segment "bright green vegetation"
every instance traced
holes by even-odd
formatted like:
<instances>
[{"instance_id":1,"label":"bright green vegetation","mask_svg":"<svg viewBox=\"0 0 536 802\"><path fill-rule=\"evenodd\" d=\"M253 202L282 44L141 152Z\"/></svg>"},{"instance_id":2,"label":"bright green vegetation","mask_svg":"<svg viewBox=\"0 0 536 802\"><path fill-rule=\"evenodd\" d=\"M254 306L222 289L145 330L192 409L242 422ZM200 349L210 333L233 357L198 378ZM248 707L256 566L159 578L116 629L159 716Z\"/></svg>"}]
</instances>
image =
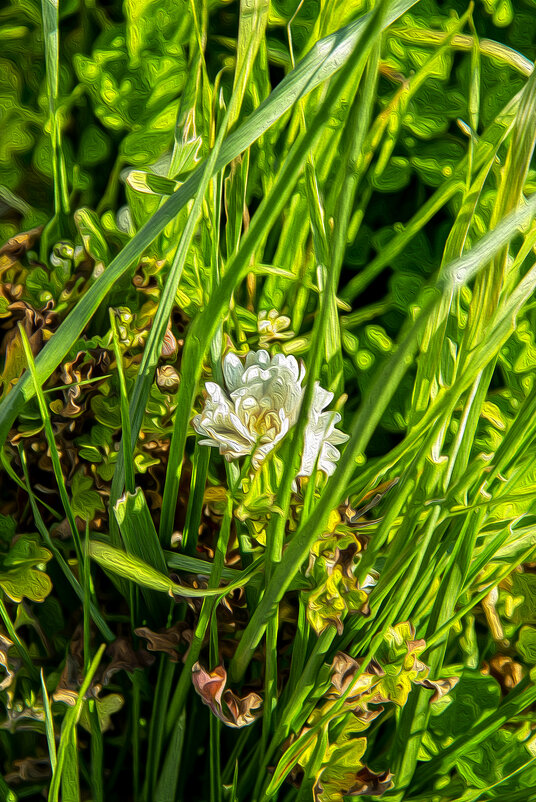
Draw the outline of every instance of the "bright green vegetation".
<instances>
[{"instance_id":1,"label":"bright green vegetation","mask_svg":"<svg viewBox=\"0 0 536 802\"><path fill-rule=\"evenodd\" d=\"M0 798L100 802L335 802L351 797L407 802L536 801L536 303L536 172L531 167L536 136L536 7L533 0L487 0L472 6L428 1L146 0L115 2L12 0L0 10L0 240L0 444ZM288 432L259 466L251 454L229 462L200 438L191 421L206 405L205 381L224 386L223 357L262 349L304 362L305 391ZM319 469L297 479L318 391L315 382L330 391L348 439L331 477Z\"/></svg>"}]
</instances>

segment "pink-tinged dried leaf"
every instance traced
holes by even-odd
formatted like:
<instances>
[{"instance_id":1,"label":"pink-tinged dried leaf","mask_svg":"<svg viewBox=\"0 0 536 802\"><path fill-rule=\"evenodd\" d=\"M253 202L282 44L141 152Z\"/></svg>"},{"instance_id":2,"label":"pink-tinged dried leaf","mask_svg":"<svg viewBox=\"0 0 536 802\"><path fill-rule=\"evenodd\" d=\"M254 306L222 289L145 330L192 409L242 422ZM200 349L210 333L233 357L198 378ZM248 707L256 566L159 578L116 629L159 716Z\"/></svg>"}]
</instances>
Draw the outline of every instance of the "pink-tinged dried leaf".
<instances>
[{"instance_id":1,"label":"pink-tinged dried leaf","mask_svg":"<svg viewBox=\"0 0 536 802\"><path fill-rule=\"evenodd\" d=\"M262 699L257 693L250 693L242 699L229 689L225 689L228 675L223 666L217 666L211 673L205 669L197 662L192 669L192 679L194 687L202 700L223 723L234 728L239 728L250 725L260 714L260 708L262 704Z\"/></svg>"},{"instance_id":2,"label":"pink-tinged dried leaf","mask_svg":"<svg viewBox=\"0 0 536 802\"><path fill-rule=\"evenodd\" d=\"M328 698L342 696L351 685L351 690L347 700L350 703L359 699L363 694L370 690L377 677L383 676L383 671L379 665L373 659L367 666L363 672L356 677L363 662L355 660L344 653L340 652L336 654L332 664L332 674L331 681L334 689L334 693L328 694Z\"/></svg>"},{"instance_id":3,"label":"pink-tinged dried leaf","mask_svg":"<svg viewBox=\"0 0 536 802\"><path fill-rule=\"evenodd\" d=\"M226 671L223 666L218 666L211 672L207 672L197 661L192 668L192 678L195 689L201 697L204 702L214 710L214 706L221 708L221 700L227 677Z\"/></svg>"},{"instance_id":4,"label":"pink-tinged dried leaf","mask_svg":"<svg viewBox=\"0 0 536 802\"><path fill-rule=\"evenodd\" d=\"M0 683L0 691L7 689L12 683L21 664L20 660L14 657L8 657L8 651L13 645L12 641L8 638L0 633L0 664L5 670L5 676Z\"/></svg>"},{"instance_id":5,"label":"pink-tinged dried leaf","mask_svg":"<svg viewBox=\"0 0 536 802\"><path fill-rule=\"evenodd\" d=\"M433 689L434 693L430 699L430 703L435 702L451 691L458 682L460 677L449 677L451 678L442 679L437 681L433 681L427 678L421 681L415 683L427 689Z\"/></svg>"}]
</instances>

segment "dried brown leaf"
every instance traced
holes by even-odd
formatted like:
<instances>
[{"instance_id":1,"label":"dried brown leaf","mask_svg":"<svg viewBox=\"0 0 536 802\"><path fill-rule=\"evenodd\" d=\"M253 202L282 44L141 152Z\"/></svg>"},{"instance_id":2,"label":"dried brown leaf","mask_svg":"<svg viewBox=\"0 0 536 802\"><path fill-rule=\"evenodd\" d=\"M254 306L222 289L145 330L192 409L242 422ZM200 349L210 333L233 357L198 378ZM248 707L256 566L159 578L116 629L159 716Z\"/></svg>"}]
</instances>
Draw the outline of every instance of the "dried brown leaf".
<instances>
[{"instance_id":1,"label":"dried brown leaf","mask_svg":"<svg viewBox=\"0 0 536 802\"><path fill-rule=\"evenodd\" d=\"M106 655L111 658L110 662L102 674L102 684L107 685L114 674L121 670L132 672L137 669L142 669L154 664L155 657L151 655L144 649L134 650L130 641L124 637L119 637L107 647Z\"/></svg>"},{"instance_id":2,"label":"dried brown leaf","mask_svg":"<svg viewBox=\"0 0 536 802\"><path fill-rule=\"evenodd\" d=\"M0 683L0 691L9 688L12 683L21 664L20 660L16 658L8 656L9 649L13 646L13 642L6 636L0 633L0 664L4 669L6 675Z\"/></svg>"},{"instance_id":3,"label":"dried brown leaf","mask_svg":"<svg viewBox=\"0 0 536 802\"><path fill-rule=\"evenodd\" d=\"M194 687L202 700L223 723L234 728L239 728L250 725L260 714L260 708L262 704L262 699L257 693L250 693L242 699L229 689L225 689L227 678L227 672L223 666L217 666L214 670L209 672L196 662L192 669L192 679Z\"/></svg>"},{"instance_id":4,"label":"dried brown leaf","mask_svg":"<svg viewBox=\"0 0 536 802\"><path fill-rule=\"evenodd\" d=\"M450 677L442 680L434 681L427 678L421 681L416 681L416 683L427 689L433 689L434 693L430 699L430 703L435 702L451 691L458 682L460 677Z\"/></svg>"},{"instance_id":5,"label":"dried brown leaf","mask_svg":"<svg viewBox=\"0 0 536 802\"><path fill-rule=\"evenodd\" d=\"M147 627L140 627L134 630L136 635L147 640L147 647L150 651L161 652L168 654L172 662L178 662L180 658L178 651L178 647L185 642L189 643L191 639L191 632L185 622L179 622L166 629L162 629L158 631L154 631Z\"/></svg>"},{"instance_id":6,"label":"dried brown leaf","mask_svg":"<svg viewBox=\"0 0 536 802\"><path fill-rule=\"evenodd\" d=\"M26 757L26 758L13 761L12 768L4 777L7 784L17 784L23 782L41 782L47 779L51 776L51 768L49 758L40 758Z\"/></svg>"}]
</instances>

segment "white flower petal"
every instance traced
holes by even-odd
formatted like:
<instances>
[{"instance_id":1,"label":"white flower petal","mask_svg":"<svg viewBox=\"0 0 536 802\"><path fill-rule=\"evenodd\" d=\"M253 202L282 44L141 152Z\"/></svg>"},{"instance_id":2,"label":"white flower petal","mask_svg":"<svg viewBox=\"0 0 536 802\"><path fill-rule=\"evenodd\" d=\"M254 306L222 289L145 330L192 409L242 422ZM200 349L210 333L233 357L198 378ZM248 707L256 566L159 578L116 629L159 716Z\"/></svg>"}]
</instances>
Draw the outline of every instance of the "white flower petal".
<instances>
[{"instance_id":1,"label":"white flower petal","mask_svg":"<svg viewBox=\"0 0 536 802\"><path fill-rule=\"evenodd\" d=\"M223 363L225 389L214 382L206 382L207 397L202 413L193 417L192 426L204 438L200 443L218 448L228 461L252 454L253 467L258 468L277 444L285 437L298 418L304 394L303 382L306 367L291 355L275 354L272 358L266 349L247 353L244 361L234 353L227 354ZM331 475L340 456L336 445L343 443L349 438L334 427L341 419L339 412L323 412L333 399L333 394L316 383L304 439L304 451L299 475L310 475L316 468ZM280 319L270 313L264 313L263 319L272 325Z\"/></svg>"},{"instance_id":2,"label":"white flower petal","mask_svg":"<svg viewBox=\"0 0 536 802\"><path fill-rule=\"evenodd\" d=\"M226 385L229 391L231 392L240 386L242 377L244 370L243 364L239 357L234 353L231 352L226 355L223 362L223 372Z\"/></svg>"}]
</instances>

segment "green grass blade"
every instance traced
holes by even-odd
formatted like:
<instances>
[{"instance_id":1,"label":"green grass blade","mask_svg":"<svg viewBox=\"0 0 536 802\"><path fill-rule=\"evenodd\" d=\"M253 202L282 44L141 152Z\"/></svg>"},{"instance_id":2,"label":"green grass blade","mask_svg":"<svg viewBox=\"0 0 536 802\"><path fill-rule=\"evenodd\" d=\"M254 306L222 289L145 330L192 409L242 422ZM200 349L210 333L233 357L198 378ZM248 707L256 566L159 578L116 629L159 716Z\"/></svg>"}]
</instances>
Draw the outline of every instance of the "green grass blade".
<instances>
[{"instance_id":1,"label":"green grass blade","mask_svg":"<svg viewBox=\"0 0 536 802\"><path fill-rule=\"evenodd\" d=\"M149 565L141 559L101 541L94 540L89 543L89 555L106 570L110 571L144 588L173 596L189 598L202 598L206 596L216 597L225 595L247 583L260 568L263 560L258 559L243 571L239 572L237 578L224 587L200 589L187 587L173 582L168 576Z\"/></svg>"},{"instance_id":2,"label":"green grass blade","mask_svg":"<svg viewBox=\"0 0 536 802\"><path fill-rule=\"evenodd\" d=\"M166 716L166 734L170 734L183 710L187 695L191 685L191 674L193 666L199 658L208 628L217 602L216 598L206 598L203 603L189 650L184 662L183 668ZM215 586L219 585L229 542L232 514L232 504L229 498L225 511L219 534L209 582L209 587L204 593L207 597L217 593L221 593L221 590L215 590Z\"/></svg>"},{"instance_id":3,"label":"green grass blade","mask_svg":"<svg viewBox=\"0 0 536 802\"><path fill-rule=\"evenodd\" d=\"M177 720L172 734L154 795L154 802L175 802L178 779L181 763L182 752L187 732L186 725L186 717L184 711Z\"/></svg>"},{"instance_id":4,"label":"green grass blade","mask_svg":"<svg viewBox=\"0 0 536 802\"><path fill-rule=\"evenodd\" d=\"M48 802L59 802L59 792L65 766L67 751L72 748L72 737L81 714L85 696L90 686L101 659L106 646L102 643L93 659L90 668L85 677L77 697L74 707L70 708L65 715L57 755L57 761L50 785L48 797Z\"/></svg>"},{"instance_id":5,"label":"green grass blade","mask_svg":"<svg viewBox=\"0 0 536 802\"><path fill-rule=\"evenodd\" d=\"M130 405L131 438L128 442L132 452L141 427L146 405L169 319L175 302L175 298L186 260L202 209L204 198L216 165L232 112L236 107L234 96L221 125L215 145L204 167L200 182L174 257L151 328L137 375ZM112 503L122 491L125 469L122 451L115 468L111 491Z\"/></svg>"},{"instance_id":6,"label":"green grass blade","mask_svg":"<svg viewBox=\"0 0 536 802\"><path fill-rule=\"evenodd\" d=\"M123 366L123 360L119 345L115 312L111 309L109 310L112 335L112 343L116 362L119 381L121 422L123 435L121 442L121 446L125 476L125 485L127 493L135 493L135 468L133 454L130 445L132 439L131 434L131 427L127 389Z\"/></svg>"},{"instance_id":7,"label":"green grass blade","mask_svg":"<svg viewBox=\"0 0 536 802\"><path fill-rule=\"evenodd\" d=\"M60 119L57 112L59 77L59 0L41 0L46 67L49 114L49 120L53 165L54 187L54 207L56 217L62 212L69 213L69 200L65 174L65 165L61 145Z\"/></svg>"},{"instance_id":8,"label":"green grass blade","mask_svg":"<svg viewBox=\"0 0 536 802\"><path fill-rule=\"evenodd\" d=\"M114 505L114 511L126 551L130 555L140 558L148 565L165 575L167 569L164 556L147 502L141 488L137 488L135 493L127 493ZM143 594L151 614L156 621L165 622L169 611L169 603L158 593L145 588Z\"/></svg>"},{"instance_id":9,"label":"green grass blade","mask_svg":"<svg viewBox=\"0 0 536 802\"><path fill-rule=\"evenodd\" d=\"M104 754L104 741L95 700L91 698L88 702L88 708L91 730L91 785L94 802L105 802L103 778Z\"/></svg>"},{"instance_id":10,"label":"green grass blade","mask_svg":"<svg viewBox=\"0 0 536 802\"><path fill-rule=\"evenodd\" d=\"M70 503L62 471L59 453L57 447L48 407L38 379L35 365L29 341L26 332L20 323L19 330L27 363L33 382L45 431L54 473L60 497L71 532L79 565L83 565L81 541L73 512Z\"/></svg>"},{"instance_id":11,"label":"green grass blade","mask_svg":"<svg viewBox=\"0 0 536 802\"><path fill-rule=\"evenodd\" d=\"M237 55L233 93L237 99L237 103L229 122L229 127L232 127L238 117L250 75L261 44L264 40L270 7L270 0L240 0L240 7L239 26L237 42Z\"/></svg>"},{"instance_id":12,"label":"green grass blade","mask_svg":"<svg viewBox=\"0 0 536 802\"><path fill-rule=\"evenodd\" d=\"M508 215L469 252L446 267L437 285L443 292L434 291L400 344L379 372L354 419L350 440L341 459L337 472L331 477L317 506L295 535L286 552L284 567L282 563L277 567L264 596L249 622L231 664L232 677L235 681L242 677L253 651L260 639L276 605L282 597L292 577L299 569L311 547L320 528L325 525L330 512L343 498L355 468L355 459L363 453L383 412L410 363L426 323L444 294L450 294L452 287L460 287L486 265L514 235L518 228L528 223L536 211L536 196L532 196L523 208ZM504 336L504 326L512 326L506 314L497 325L496 338ZM484 360L490 359L487 347L483 354ZM530 285L530 275L521 282Z\"/></svg>"},{"instance_id":13,"label":"green grass blade","mask_svg":"<svg viewBox=\"0 0 536 802\"><path fill-rule=\"evenodd\" d=\"M39 677L38 672L25 645L20 638L10 617L2 597L4 591L0 597L0 617L3 623L9 637L12 641L23 663L31 678L35 681Z\"/></svg>"},{"instance_id":14,"label":"green grass blade","mask_svg":"<svg viewBox=\"0 0 536 802\"><path fill-rule=\"evenodd\" d=\"M458 738L449 746L422 768L414 790L420 790L436 773L444 776L455 763L459 756L484 740L506 723L536 701L536 686L533 669L530 675L526 676L504 699L497 710L477 722L469 731Z\"/></svg>"},{"instance_id":15,"label":"green grass blade","mask_svg":"<svg viewBox=\"0 0 536 802\"><path fill-rule=\"evenodd\" d=\"M204 495L211 453L211 449L199 445L197 440L192 460L192 470L190 490L187 507L186 517L181 544L181 552L192 557L196 552L198 534L202 513Z\"/></svg>"},{"instance_id":16,"label":"green grass blade","mask_svg":"<svg viewBox=\"0 0 536 802\"><path fill-rule=\"evenodd\" d=\"M42 668L40 673L41 683L41 688L43 699L43 705L45 716L45 728L51 768L53 773L54 773L57 761L54 725L49 698L47 690L43 670Z\"/></svg>"}]
</instances>

